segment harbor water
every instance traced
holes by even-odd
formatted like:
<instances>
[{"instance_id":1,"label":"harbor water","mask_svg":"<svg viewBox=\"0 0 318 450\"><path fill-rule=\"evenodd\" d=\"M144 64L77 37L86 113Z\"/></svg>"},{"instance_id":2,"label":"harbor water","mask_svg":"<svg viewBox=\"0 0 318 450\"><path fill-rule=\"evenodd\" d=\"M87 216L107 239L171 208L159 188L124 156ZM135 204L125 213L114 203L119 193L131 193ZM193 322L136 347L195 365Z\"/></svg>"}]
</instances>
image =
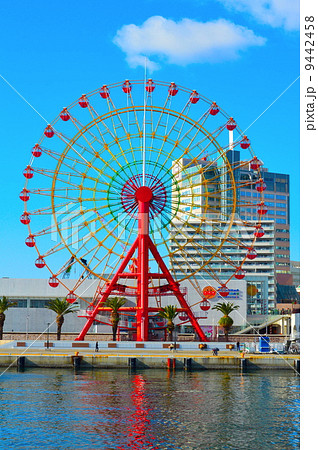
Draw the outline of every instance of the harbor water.
<instances>
[{"instance_id":1,"label":"harbor water","mask_svg":"<svg viewBox=\"0 0 318 450\"><path fill-rule=\"evenodd\" d=\"M24 372L9 370L0 375L0 391L1 449L52 449L56 450L75 449L202 449L229 449L290 450L299 448L299 377L288 371L260 371L249 373L210 371L186 372L173 372L161 370L152 370L132 372L125 370L99 370L74 372L62 369L28 369Z\"/></svg>"}]
</instances>

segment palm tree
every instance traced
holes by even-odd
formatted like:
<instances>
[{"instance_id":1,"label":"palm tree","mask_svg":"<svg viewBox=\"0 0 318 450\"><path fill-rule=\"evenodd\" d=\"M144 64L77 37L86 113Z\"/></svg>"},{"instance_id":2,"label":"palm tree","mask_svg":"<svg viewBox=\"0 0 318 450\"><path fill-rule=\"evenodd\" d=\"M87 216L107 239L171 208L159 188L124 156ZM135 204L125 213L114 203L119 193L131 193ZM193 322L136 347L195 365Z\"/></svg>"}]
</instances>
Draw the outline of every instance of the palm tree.
<instances>
[{"instance_id":1,"label":"palm tree","mask_svg":"<svg viewBox=\"0 0 318 450\"><path fill-rule=\"evenodd\" d=\"M16 305L16 303L12 302L11 302L6 298L8 297L3 296L1 300L0 298L0 340L4 339L3 338L3 328L6 316L4 313L9 308L12 306Z\"/></svg>"},{"instance_id":2,"label":"palm tree","mask_svg":"<svg viewBox=\"0 0 318 450\"><path fill-rule=\"evenodd\" d=\"M47 305L46 308L47 308L53 311L57 314L56 318L57 330L57 340L61 340L61 332L62 326L64 322L64 316L67 314L76 312L77 308L76 306L72 305L71 305L64 299L56 298L55 300L51 300Z\"/></svg>"},{"instance_id":3,"label":"palm tree","mask_svg":"<svg viewBox=\"0 0 318 450\"><path fill-rule=\"evenodd\" d=\"M165 319L167 320L168 340L172 342L172 334L175 327L173 320L177 315L177 310L176 306L170 305L163 307L158 313L160 317Z\"/></svg>"},{"instance_id":4,"label":"palm tree","mask_svg":"<svg viewBox=\"0 0 318 450\"><path fill-rule=\"evenodd\" d=\"M122 297L108 297L105 303L105 306L111 308L111 312L110 321L112 325L113 337L113 341L116 341L116 338L119 320L120 320L120 316L118 312L119 308L120 308L126 303L126 299Z\"/></svg>"},{"instance_id":5,"label":"palm tree","mask_svg":"<svg viewBox=\"0 0 318 450\"><path fill-rule=\"evenodd\" d=\"M224 314L223 315L218 322L220 326L222 326L224 330L225 340L228 341L228 334L230 329L233 324L233 319L228 315L233 311L239 309L239 305L234 305L234 303L228 302L224 302L222 303L218 303L211 308L218 311L219 311Z\"/></svg>"}]
</instances>

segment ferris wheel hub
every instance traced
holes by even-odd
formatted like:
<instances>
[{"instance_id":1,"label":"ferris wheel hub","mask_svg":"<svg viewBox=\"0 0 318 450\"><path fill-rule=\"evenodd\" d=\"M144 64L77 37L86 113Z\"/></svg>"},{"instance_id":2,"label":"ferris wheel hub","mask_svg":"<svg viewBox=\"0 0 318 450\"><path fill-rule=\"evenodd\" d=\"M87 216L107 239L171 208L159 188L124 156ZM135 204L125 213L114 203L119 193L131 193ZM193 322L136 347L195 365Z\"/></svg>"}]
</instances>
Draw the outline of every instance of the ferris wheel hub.
<instances>
[{"instance_id":1,"label":"ferris wheel hub","mask_svg":"<svg viewBox=\"0 0 318 450\"><path fill-rule=\"evenodd\" d=\"M135 196L136 200L139 202L149 203L152 199L153 198L153 194L152 189L147 186L142 186L136 189Z\"/></svg>"}]
</instances>

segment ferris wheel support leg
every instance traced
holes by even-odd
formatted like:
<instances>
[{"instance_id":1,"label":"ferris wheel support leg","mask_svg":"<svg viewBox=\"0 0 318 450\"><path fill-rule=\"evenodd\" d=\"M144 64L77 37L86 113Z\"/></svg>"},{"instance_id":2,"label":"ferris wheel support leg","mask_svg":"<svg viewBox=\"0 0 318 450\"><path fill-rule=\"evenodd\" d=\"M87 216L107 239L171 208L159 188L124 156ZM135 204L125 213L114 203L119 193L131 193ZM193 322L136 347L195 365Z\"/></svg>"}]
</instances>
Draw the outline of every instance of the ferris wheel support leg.
<instances>
[{"instance_id":1,"label":"ferris wheel support leg","mask_svg":"<svg viewBox=\"0 0 318 450\"><path fill-rule=\"evenodd\" d=\"M165 264L151 239L149 239L149 247L161 270L165 274L166 278L169 283L173 288L174 293L180 304L182 308L185 308L189 317L191 323L198 335L201 341L207 342L208 340L205 334L201 328L198 322L186 301L184 297L179 288L178 284L173 278Z\"/></svg>"},{"instance_id":2,"label":"ferris wheel support leg","mask_svg":"<svg viewBox=\"0 0 318 450\"><path fill-rule=\"evenodd\" d=\"M137 327L137 341L148 341L149 315L148 293L149 271L149 202L152 197L152 193L150 189L146 187L137 190L136 197L138 201L138 274L139 272L138 281L138 294L139 292L137 315L136 319Z\"/></svg>"},{"instance_id":3,"label":"ferris wheel support leg","mask_svg":"<svg viewBox=\"0 0 318 450\"><path fill-rule=\"evenodd\" d=\"M138 272L140 273L140 277L138 280L138 291L140 292L139 307L137 310L137 341L148 341L149 315L148 292L149 270L149 254L148 235L139 235L139 265Z\"/></svg>"},{"instance_id":4,"label":"ferris wheel support leg","mask_svg":"<svg viewBox=\"0 0 318 450\"><path fill-rule=\"evenodd\" d=\"M112 280L104 294L103 294L91 313L91 317L88 318L86 323L78 336L75 340L80 341L84 340L85 337L91 326L92 325L100 307L101 303L105 302L110 294L115 284L123 271L131 259L137 247L138 243L138 238L137 238L130 249L117 271L113 277Z\"/></svg>"}]
</instances>

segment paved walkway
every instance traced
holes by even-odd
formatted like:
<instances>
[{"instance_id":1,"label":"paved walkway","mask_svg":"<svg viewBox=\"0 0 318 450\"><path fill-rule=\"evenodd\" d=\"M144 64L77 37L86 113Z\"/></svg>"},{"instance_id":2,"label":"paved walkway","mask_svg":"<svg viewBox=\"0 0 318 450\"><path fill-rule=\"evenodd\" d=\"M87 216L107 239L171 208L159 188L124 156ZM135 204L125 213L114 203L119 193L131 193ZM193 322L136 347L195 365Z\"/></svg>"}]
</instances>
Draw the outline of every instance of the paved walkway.
<instances>
[{"instance_id":1,"label":"paved walkway","mask_svg":"<svg viewBox=\"0 0 318 450\"><path fill-rule=\"evenodd\" d=\"M95 349L85 348L51 348L48 350L45 348L0 348L0 355L14 355L18 356L23 355L27 356L34 355L61 355L75 355L78 351L78 354L83 356L87 355L114 356L145 357L165 357L169 358L174 357L184 358L189 357L197 357L201 358L214 356L212 350L174 350L170 351L169 349L150 349L108 348L105 349L101 348L97 353ZM271 353L245 353L243 358L270 358L299 359L301 355L291 354L286 355ZM217 356L224 358L242 358L242 353L235 350L226 350L224 351L219 351Z\"/></svg>"}]
</instances>

